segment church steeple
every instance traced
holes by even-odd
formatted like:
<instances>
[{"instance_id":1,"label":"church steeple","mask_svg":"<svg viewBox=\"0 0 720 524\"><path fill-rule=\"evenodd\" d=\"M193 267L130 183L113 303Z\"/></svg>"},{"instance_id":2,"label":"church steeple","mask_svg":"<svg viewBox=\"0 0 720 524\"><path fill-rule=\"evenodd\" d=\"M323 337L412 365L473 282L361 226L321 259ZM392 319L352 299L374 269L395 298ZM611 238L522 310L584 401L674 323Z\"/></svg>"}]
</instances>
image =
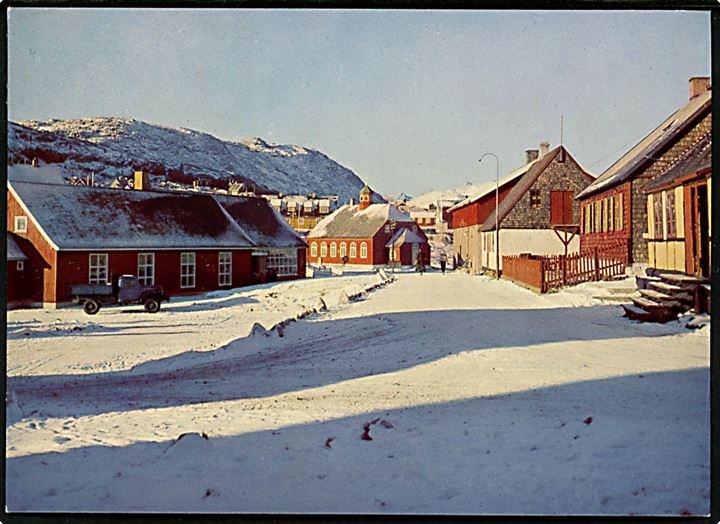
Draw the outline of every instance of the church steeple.
<instances>
[{"instance_id":1,"label":"church steeple","mask_svg":"<svg viewBox=\"0 0 720 524\"><path fill-rule=\"evenodd\" d=\"M372 196L373 192L366 183L360 191L360 200L359 209L364 210L372 204Z\"/></svg>"}]
</instances>

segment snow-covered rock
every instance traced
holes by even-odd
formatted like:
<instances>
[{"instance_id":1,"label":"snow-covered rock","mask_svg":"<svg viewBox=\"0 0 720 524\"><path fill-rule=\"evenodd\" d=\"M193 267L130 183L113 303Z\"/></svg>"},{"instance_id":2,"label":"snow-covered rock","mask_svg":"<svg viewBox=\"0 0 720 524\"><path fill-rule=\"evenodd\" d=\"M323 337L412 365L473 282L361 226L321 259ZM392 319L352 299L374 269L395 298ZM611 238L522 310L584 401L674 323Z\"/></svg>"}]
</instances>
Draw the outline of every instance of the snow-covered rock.
<instances>
[{"instance_id":1,"label":"snow-covered rock","mask_svg":"<svg viewBox=\"0 0 720 524\"><path fill-rule=\"evenodd\" d=\"M135 169L146 169L155 183L190 185L196 179L224 188L229 180L240 180L258 191L292 194L337 194L342 203L356 197L364 183L356 174L317 150L294 145L274 145L256 137L237 142L221 140L209 134L184 128L172 128L124 118L97 117L62 120L8 122L8 160L15 163L29 162L36 157L42 162L60 165L68 177L75 176L82 180L88 175L94 175L96 184L109 185L119 177L130 177Z\"/></svg>"}]
</instances>

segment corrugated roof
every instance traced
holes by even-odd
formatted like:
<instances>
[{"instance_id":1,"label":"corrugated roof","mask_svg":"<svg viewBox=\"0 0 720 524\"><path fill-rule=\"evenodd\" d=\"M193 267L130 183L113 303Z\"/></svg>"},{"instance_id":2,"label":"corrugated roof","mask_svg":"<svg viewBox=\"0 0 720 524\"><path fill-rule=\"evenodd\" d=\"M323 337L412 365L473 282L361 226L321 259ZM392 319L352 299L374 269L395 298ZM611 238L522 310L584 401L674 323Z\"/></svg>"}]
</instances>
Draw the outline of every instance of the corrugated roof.
<instances>
[{"instance_id":1,"label":"corrugated roof","mask_svg":"<svg viewBox=\"0 0 720 524\"><path fill-rule=\"evenodd\" d=\"M406 213L389 204L373 204L361 211L358 205L345 205L339 208L319 222L308 235L309 238L372 238L388 220L394 220L399 224L406 223L415 224L414 220Z\"/></svg>"},{"instance_id":2,"label":"corrugated roof","mask_svg":"<svg viewBox=\"0 0 720 524\"><path fill-rule=\"evenodd\" d=\"M7 233L7 261L12 261L27 260L26 256L14 238L12 233Z\"/></svg>"},{"instance_id":3,"label":"corrugated roof","mask_svg":"<svg viewBox=\"0 0 720 524\"><path fill-rule=\"evenodd\" d=\"M560 152L563 151L566 158L566 163L568 158L575 162L582 171L587 175L589 180L593 179L592 175L583 169L580 165L569 153L563 146L558 146L538 159L510 191L506 197L500 203L498 209L498 221L500 224ZM496 222L495 215L495 210L494 208L488 217L481 227L481 231L490 231L495 229Z\"/></svg>"},{"instance_id":4,"label":"corrugated roof","mask_svg":"<svg viewBox=\"0 0 720 524\"><path fill-rule=\"evenodd\" d=\"M275 243L255 243L255 239L271 241L273 227L283 239L287 234L280 225L256 223L276 216L267 213L268 204L264 199L236 196L223 198L243 202L255 211L256 215L238 212L231 218L232 213L211 194L179 192L141 191L22 182L16 181L7 183L48 237L60 250L87 249L142 249L275 247ZM264 236L254 234L258 228L271 233Z\"/></svg>"},{"instance_id":5,"label":"corrugated roof","mask_svg":"<svg viewBox=\"0 0 720 524\"><path fill-rule=\"evenodd\" d=\"M674 185L675 181L686 176L711 167L712 159L712 133L707 133L703 137L672 164L661 174L649 182L642 190L646 193L665 187Z\"/></svg>"},{"instance_id":6,"label":"corrugated roof","mask_svg":"<svg viewBox=\"0 0 720 524\"><path fill-rule=\"evenodd\" d=\"M664 146L681 134L698 118L703 116L711 110L711 91L706 91L691 100L684 106L676 111L659 125L598 177L596 181L575 197L583 198L608 189L626 181L632 178L635 173Z\"/></svg>"}]
</instances>

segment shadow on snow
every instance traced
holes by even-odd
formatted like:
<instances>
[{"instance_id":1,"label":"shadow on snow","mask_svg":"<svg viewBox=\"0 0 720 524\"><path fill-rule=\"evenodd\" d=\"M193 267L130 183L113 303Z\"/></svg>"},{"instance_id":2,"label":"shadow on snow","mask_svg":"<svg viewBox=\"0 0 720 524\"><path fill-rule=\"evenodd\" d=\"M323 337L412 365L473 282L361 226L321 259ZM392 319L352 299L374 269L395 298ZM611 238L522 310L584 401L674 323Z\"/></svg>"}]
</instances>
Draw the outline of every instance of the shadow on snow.
<instances>
[{"instance_id":1,"label":"shadow on snow","mask_svg":"<svg viewBox=\"0 0 720 524\"><path fill-rule=\"evenodd\" d=\"M189 436L177 440L138 443L121 447L94 446L7 459L6 502L9 511L84 511L101 512L162 511L292 512L520 514L603 514L704 513L709 509L709 441L708 370L703 368L579 382L502 395L376 412L231 436ZM188 419L185 432L201 432L206 429ZM369 425L370 440L363 439L364 426L377 418L384 422Z\"/></svg>"},{"instance_id":2,"label":"shadow on snow","mask_svg":"<svg viewBox=\"0 0 720 524\"><path fill-rule=\"evenodd\" d=\"M221 348L200 352L191 351L138 365L133 370L79 375L12 376L7 379L7 386L16 393L20 405L25 413L38 412L45 417L85 416L103 413L270 396L288 392L317 387L366 376L394 372L463 352L500 348L521 348L543 343L610 340L625 338L671 335L684 330L679 323L660 326L637 325L619 317L616 306L597 306L545 309L451 310L380 314L363 317L333 320L298 321L289 325L284 338L263 336L240 338Z\"/></svg>"}]
</instances>

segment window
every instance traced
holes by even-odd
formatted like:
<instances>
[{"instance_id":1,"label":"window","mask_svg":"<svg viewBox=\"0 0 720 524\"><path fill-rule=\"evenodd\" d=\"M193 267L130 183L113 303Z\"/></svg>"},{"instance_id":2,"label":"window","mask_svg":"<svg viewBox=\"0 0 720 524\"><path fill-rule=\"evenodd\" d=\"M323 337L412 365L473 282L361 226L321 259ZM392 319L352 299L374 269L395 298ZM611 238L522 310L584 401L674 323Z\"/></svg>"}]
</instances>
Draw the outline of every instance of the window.
<instances>
[{"instance_id":1,"label":"window","mask_svg":"<svg viewBox=\"0 0 720 524\"><path fill-rule=\"evenodd\" d=\"M297 275L298 269L297 248L284 248L282 249L270 249L268 252L267 267L276 271L278 276L292 276Z\"/></svg>"},{"instance_id":2,"label":"window","mask_svg":"<svg viewBox=\"0 0 720 524\"><path fill-rule=\"evenodd\" d=\"M345 242L342 242L340 245L339 253L341 259L345 257L347 254L347 247Z\"/></svg>"},{"instance_id":3,"label":"window","mask_svg":"<svg viewBox=\"0 0 720 524\"><path fill-rule=\"evenodd\" d=\"M530 203L531 207L535 209L539 209L541 206L541 201L540 190L531 190L530 193Z\"/></svg>"},{"instance_id":4,"label":"window","mask_svg":"<svg viewBox=\"0 0 720 524\"><path fill-rule=\"evenodd\" d=\"M316 242L312 242L311 245L311 256L313 257L317 257L317 244Z\"/></svg>"},{"instance_id":5,"label":"window","mask_svg":"<svg viewBox=\"0 0 720 524\"><path fill-rule=\"evenodd\" d=\"M324 241L321 245L321 257L326 257L327 255L327 245Z\"/></svg>"},{"instance_id":6,"label":"window","mask_svg":"<svg viewBox=\"0 0 720 524\"><path fill-rule=\"evenodd\" d=\"M613 227L613 218L612 214L614 210L614 206L613 203L612 198L607 198L605 204L606 212L606 216L605 231L612 231Z\"/></svg>"},{"instance_id":7,"label":"window","mask_svg":"<svg viewBox=\"0 0 720 524\"><path fill-rule=\"evenodd\" d=\"M14 232L24 233L27 232L27 217L25 216L16 216L14 222Z\"/></svg>"},{"instance_id":8,"label":"window","mask_svg":"<svg viewBox=\"0 0 720 524\"><path fill-rule=\"evenodd\" d=\"M363 241L360 245L360 258L364 259L367 258L367 244L364 242Z\"/></svg>"},{"instance_id":9,"label":"window","mask_svg":"<svg viewBox=\"0 0 720 524\"><path fill-rule=\"evenodd\" d=\"M138 253L138 265L137 272L139 285L154 285L155 281L154 276L154 266L155 264L154 253Z\"/></svg>"},{"instance_id":10,"label":"window","mask_svg":"<svg viewBox=\"0 0 720 524\"><path fill-rule=\"evenodd\" d=\"M195 287L195 271L196 273L195 253L191 252L187 253L181 253L180 288L191 288Z\"/></svg>"},{"instance_id":11,"label":"window","mask_svg":"<svg viewBox=\"0 0 720 524\"><path fill-rule=\"evenodd\" d=\"M677 236L676 210L675 205L675 194L674 190L671 190L666 193L665 205L666 217L666 229L668 238L676 238Z\"/></svg>"},{"instance_id":12,"label":"window","mask_svg":"<svg viewBox=\"0 0 720 524\"><path fill-rule=\"evenodd\" d=\"M355 242L352 242L350 245L349 257L352 258L356 258L357 256L357 247Z\"/></svg>"},{"instance_id":13,"label":"window","mask_svg":"<svg viewBox=\"0 0 720 524\"><path fill-rule=\"evenodd\" d=\"M105 284L108 280L108 254L89 254L89 284Z\"/></svg>"},{"instance_id":14,"label":"window","mask_svg":"<svg viewBox=\"0 0 720 524\"><path fill-rule=\"evenodd\" d=\"M391 228L389 224L385 224L384 228L384 232L387 233L389 233L391 230Z\"/></svg>"},{"instance_id":15,"label":"window","mask_svg":"<svg viewBox=\"0 0 720 524\"><path fill-rule=\"evenodd\" d=\"M616 195L615 200L615 211L614 215L615 223L615 230L618 231L623 229L623 211L622 200L623 196L621 192L620 194Z\"/></svg>"},{"instance_id":16,"label":"window","mask_svg":"<svg viewBox=\"0 0 720 524\"><path fill-rule=\"evenodd\" d=\"M331 258L335 258L337 255L337 246L335 242L332 242L330 246L330 256Z\"/></svg>"},{"instance_id":17,"label":"window","mask_svg":"<svg viewBox=\"0 0 720 524\"><path fill-rule=\"evenodd\" d=\"M16 270L19 271L24 271L24 261L22 260L18 260L20 261L16 261Z\"/></svg>"},{"instance_id":18,"label":"window","mask_svg":"<svg viewBox=\"0 0 720 524\"><path fill-rule=\"evenodd\" d=\"M653 195L653 219L654 225L653 238L660 239L664 238L663 225L663 210L662 193L657 193Z\"/></svg>"},{"instance_id":19,"label":"window","mask_svg":"<svg viewBox=\"0 0 720 524\"><path fill-rule=\"evenodd\" d=\"M230 286L232 283L232 252L219 252L218 257L218 286Z\"/></svg>"}]
</instances>

